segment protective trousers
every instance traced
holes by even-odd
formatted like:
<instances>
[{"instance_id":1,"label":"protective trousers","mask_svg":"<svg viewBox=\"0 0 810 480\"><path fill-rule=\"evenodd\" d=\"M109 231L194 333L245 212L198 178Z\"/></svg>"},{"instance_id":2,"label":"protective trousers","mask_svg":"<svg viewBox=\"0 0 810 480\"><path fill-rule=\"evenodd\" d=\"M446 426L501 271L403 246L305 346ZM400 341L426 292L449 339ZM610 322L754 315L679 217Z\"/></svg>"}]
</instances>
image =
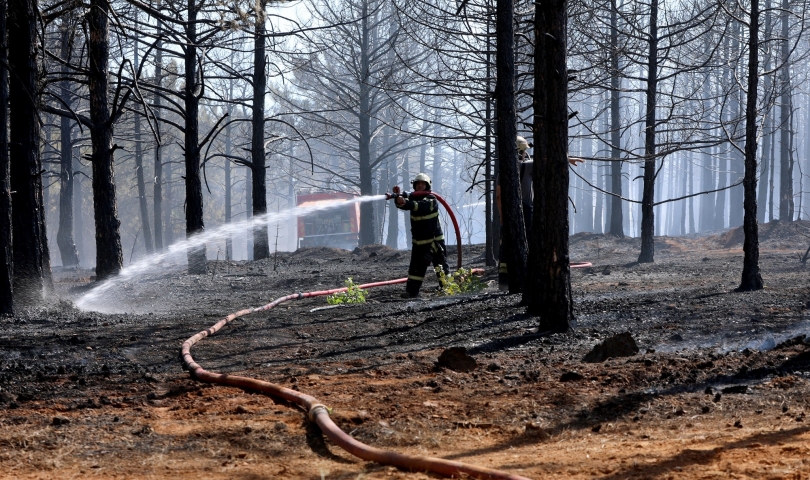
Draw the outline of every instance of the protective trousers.
<instances>
[{"instance_id":1,"label":"protective trousers","mask_svg":"<svg viewBox=\"0 0 810 480\"><path fill-rule=\"evenodd\" d=\"M446 261L446 252L444 240L435 240L431 243L425 244L413 244L411 259L408 272L408 279L406 285L406 291L412 296L417 296L422 285L428 266L432 263L434 267L441 267L445 275L449 275L449 267Z\"/></svg>"}]
</instances>

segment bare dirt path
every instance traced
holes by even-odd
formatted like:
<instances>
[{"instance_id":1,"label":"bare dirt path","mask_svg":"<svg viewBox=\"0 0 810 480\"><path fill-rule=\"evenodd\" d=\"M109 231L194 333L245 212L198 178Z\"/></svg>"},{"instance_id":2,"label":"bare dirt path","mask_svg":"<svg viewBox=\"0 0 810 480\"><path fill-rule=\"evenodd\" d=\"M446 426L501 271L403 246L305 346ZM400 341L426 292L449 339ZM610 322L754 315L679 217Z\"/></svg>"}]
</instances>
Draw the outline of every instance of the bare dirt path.
<instances>
[{"instance_id":1,"label":"bare dirt path","mask_svg":"<svg viewBox=\"0 0 810 480\"><path fill-rule=\"evenodd\" d=\"M762 292L734 293L741 266L741 252L734 231L716 237L657 238L656 264L635 265L636 242L585 234L572 237L572 261L590 260L595 267L573 273L578 326L568 335L545 335L518 305L519 299L492 290L472 297L429 297L417 302L399 301L397 286L374 290L365 305L310 312L325 305L324 299L304 300L240 319L194 348L194 358L207 369L264 379L314 395L333 409L335 421L359 440L381 448L453 459L505 470L533 478L810 478L810 345L800 336L810 333L810 272L797 261L807 244L802 224L763 227L762 268L767 288ZM113 299L135 313L107 315L78 311L68 301L87 289L87 272L58 272L60 303L29 310L3 324L0 345L0 478L165 478L416 479L436 477L360 461L329 444L298 409L260 394L194 382L181 367L179 344L228 313L293 292L340 286L347 276L365 282L396 278L407 269L408 253L377 247L353 253L320 249L282 255L276 272L272 262L218 263L207 276L167 276L131 285ZM638 355L589 364L581 360L594 345L624 330L631 332L641 350ZM435 365L444 348L462 345L479 365L465 374ZM480 249L464 255L481 266Z\"/></svg>"}]
</instances>

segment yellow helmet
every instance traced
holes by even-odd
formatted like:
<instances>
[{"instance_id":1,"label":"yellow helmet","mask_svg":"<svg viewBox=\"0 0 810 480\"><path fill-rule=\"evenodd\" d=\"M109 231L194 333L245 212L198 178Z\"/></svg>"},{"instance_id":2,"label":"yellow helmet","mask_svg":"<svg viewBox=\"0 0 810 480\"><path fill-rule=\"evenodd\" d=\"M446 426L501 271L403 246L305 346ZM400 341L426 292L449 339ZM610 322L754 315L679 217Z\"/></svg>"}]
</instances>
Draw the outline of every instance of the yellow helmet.
<instances>
[{"instance_id":1,"label":"yellow helmet","mask_svg":"<svg viewBox=\"0 0 810 480\"><path fill-rule=\"evenodd\" d=\"M529 144L525 138L521 136L517 136L516 142L517 144L517 148L519 152L523 152L529 148Z\"/></svg>"},{"instance_id":2,"label":"yellow helmet","mask_svg":"<svg viewBox=\"0 0 810 480\"><path fill-rule=\"evenodd\" d=\"M427 188L430 189L431 187L431 180L429 176L427 174L423 173L418 173L414 178L412 181L412 185L417 182L420 181L424 182L427 184Z\"/></svg>"}]
</instances>

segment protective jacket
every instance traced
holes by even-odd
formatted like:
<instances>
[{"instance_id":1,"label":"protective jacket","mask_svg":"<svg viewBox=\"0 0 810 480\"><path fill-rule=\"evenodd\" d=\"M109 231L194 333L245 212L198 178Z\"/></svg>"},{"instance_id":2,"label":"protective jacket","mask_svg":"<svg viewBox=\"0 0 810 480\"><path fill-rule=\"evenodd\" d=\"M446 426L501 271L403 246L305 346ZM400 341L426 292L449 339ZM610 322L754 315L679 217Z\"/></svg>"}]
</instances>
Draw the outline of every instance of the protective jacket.
<instances>
[{"instance_id":1,"label":"protective jacket","mask_svg":"<svg viewBox=\"0 0 810 480\"><path fill-rule=\"evenodd\" d=\"M435 241L444 240L443 234L439 220L439 209L437 200L433 195L429 194L417 200L408 198L403 205L395 205L402 210L406 210L410 212L411 229L413 242L414 245L423 245L430 244Z\"/></svg>"}]
</instances>

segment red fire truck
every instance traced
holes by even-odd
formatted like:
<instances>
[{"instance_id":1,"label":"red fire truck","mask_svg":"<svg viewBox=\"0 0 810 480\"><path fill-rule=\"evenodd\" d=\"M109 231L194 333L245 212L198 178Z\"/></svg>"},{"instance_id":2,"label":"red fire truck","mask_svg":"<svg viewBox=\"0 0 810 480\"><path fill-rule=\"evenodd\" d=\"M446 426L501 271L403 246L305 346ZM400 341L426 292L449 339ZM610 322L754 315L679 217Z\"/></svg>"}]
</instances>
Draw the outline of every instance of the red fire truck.
<instances>
[{"instance_id":1,"label":"red fire truck","mask_svg":"<svg viewBox=\"0 0 810 480\"><path fill-rule=\"evenodd\" d=\"M327 246L352 250L358 245L359 233L359 204L353 203L347 205L314 212L304 216L298 217L298 247ZM356 197L352 194L339 192L298 192L296 198L297 206L309 206L341 199L347 200Z\"/></svg>"}]
</instances>

